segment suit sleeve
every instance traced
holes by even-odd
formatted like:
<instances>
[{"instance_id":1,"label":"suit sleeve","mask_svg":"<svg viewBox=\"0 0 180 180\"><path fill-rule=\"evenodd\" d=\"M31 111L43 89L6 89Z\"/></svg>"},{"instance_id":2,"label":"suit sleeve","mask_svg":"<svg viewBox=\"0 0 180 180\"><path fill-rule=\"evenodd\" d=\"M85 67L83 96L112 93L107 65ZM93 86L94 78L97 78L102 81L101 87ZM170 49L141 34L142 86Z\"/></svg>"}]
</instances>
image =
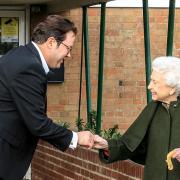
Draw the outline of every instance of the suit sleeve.
<instances>
[{"instance_id":1,"label":"suit sleeve","mask_svg":"<svg viewBox=\"0 0 180 180\"><path fill-rule=\"evenodd\" d=\"M45 104L44 99L46 92L46 77L41 66L35 63L23 68L10 80L10 92L13 100L17 108L17 110L20 115L24 125L25 125L32 135L47 141L58 148L63 151L67 149L72 139L72 135L73 135L71 131L55 124L51 119L46 116L45 109Z\"/></svg>"}]
</instances>

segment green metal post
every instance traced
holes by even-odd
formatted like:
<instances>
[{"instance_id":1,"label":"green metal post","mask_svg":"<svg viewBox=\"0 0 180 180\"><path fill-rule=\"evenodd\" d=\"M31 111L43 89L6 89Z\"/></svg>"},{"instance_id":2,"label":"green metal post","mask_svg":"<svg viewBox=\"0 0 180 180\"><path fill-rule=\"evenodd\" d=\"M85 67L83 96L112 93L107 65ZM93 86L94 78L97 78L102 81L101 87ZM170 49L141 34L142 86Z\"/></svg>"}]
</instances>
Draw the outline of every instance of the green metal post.
<instances>
[{"instance_id":1,"label":"green metal post","mask_svg":"<svg viewBox=\"0 0 180 180\"><path fill-rule=\"evenodd\" d=\"M167 42L167 46L166 55L168 56L172 56L173 48L173 41L174 29L174 25L175 9L175 0L170 0L169 5L169 12L168 25L168 29Z\"/></svg>"},{"instance_id":2,"label":"green metal post","mask_svg":"<svg viewBox=\"0 0 180 180\"><path fill-rule=\"evenodd\" d=\"M83 21L83 15L82 17L82 31L81 46L81 58L80 73L80 77L79 92L79 96L78 111L78 118L80 121L81 115L81 100L82 94L81 96L82 92L82 76L83 62L83 56L84 52L83 54L84 46L84 42L83 44L84 39L84 35L83 34L84 30Z\"/></svg>"},{"instance_id":3,"label":"green metal post","mask_svg":"<svg viewBox=\"0 0 180 180\"><path fill-rule=\"evenodd\" d=\"M143 2L143 14L144 30L144 38L145 54L145 59L146 75L146 86L147 98L147 102L150 102L152 98L151 94L147 87L148 87L149 83L150 83L151 67L151 58L150 43L150 39L149 22L149 17L148 4L148 0L142 0Z\"/></svg>"},{"instance_id":4,"label":"green metal post","mask_svg":"<svg viewBox=\"0 0 180 180\"><path fill-rule=\"evenodd\" d=\"M101 130L101 123L102 107L102 95L103 79L103 72L104 56L104 44L105 28L105 17L106 3L102 3L101 6L101 20L100 24L101 22L100 29L100 39L99 56L99 64L98 81L98 92L97 107L97 111L96 128L96 133L99 134L100 134Z\"/></svg>"},{"instance_id":5,"label":"green metal post","mask_svg":"<svg viewBox=\"0 0 180 180\"><path fill-rule=\"evenodd\" d=\"M91 93L90 76L90 70L89 53L89 47L88 30L88 20L87 11L87 7L83 7L83 19L84 33L83 31L84 35L84 50L85 54L84 52L85 58L85 68L86 84L86 90L87 106L87 123L89 128L91 128L91 115L90 117L91 109Z\"/></svg>"}]
</instances>

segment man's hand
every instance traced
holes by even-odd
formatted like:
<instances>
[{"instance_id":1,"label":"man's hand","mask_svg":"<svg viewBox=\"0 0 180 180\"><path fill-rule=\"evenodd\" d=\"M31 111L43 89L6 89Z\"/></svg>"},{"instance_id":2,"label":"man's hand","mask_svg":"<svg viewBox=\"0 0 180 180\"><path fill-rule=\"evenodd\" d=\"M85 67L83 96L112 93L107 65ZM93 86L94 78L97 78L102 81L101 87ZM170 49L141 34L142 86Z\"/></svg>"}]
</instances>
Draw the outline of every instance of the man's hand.
<instances>
[{"instance_id":1,"label":"man's hand","mask_svg":"<svg viewBox=\"0 0 180 180\"><path fill-rule=\"evenodd\" d=\"M94 138L94 144L93 148L100 149L107 149L108 147L108 142L104 139L98 135L95 135Z\"/></svg>"},{"instance_id":2,"label":"man's hand","mask_svg":"<svg viewBox=\"0 0 180 180\"><path fill-rule=\"evenodd\" d=\"M92 148L94 144L94 135L89 131L82 131L77 133L78 137L78 144L85 147Z\"/></svg>"}]
</instances>

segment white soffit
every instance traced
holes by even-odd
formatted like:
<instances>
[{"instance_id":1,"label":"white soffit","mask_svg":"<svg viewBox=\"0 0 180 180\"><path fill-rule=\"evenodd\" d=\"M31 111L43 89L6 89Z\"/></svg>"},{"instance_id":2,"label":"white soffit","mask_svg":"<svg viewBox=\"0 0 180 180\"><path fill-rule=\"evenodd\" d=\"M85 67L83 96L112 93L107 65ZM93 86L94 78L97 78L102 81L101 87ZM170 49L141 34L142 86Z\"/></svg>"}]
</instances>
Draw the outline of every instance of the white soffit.
<instances>
[{"instance_id":1,"label":"white soffit","mask_svg":"<svg viewBox=\"0 0 180 180\"><path fill-rule=\"evenodd\" d=\"M142 7L142 0L113 0L115 1L108 2L106 6L107 7ZM171 0L148 0L148 6L151 7L160 8L158 7L165 8L169 7L169 1ZM176 3L176 8L180 8L180 0L176 0L175 5ZM91 6L94 7L99 7L99 5L94 5L96 6Z\"/></svg>"}]
</instances>

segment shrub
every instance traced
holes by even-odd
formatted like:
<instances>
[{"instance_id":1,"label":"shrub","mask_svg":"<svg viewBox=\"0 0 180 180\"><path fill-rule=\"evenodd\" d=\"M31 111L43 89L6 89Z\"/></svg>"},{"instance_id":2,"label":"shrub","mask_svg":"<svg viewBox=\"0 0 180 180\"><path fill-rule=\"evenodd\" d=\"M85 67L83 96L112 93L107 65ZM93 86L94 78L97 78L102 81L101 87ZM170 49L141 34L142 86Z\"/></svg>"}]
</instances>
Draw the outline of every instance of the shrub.
<instances>
[{"instance_id":1,"label":"shrub","mask_svg":"<svg viewBox=\"0 0 180 180\"><path fill-rule=\"evenodd\" d=\"M92 110L90 114L90 121L89 123L85 123L85 121L81 118L77 118L76 121L76 125L78 129L78 131L88 130L95 134L96 132L96 122L97 112L94 110ZM101 136L106 139L117 139L122 136L121 135L119 131L118 133L118 125L114 125L113 127L106 130L101 130L100 136Z\"/></svg>"},{"instance_id":2,"label":"shrub","mask_svg":"<svg viewBox=\"0 0 180 180\"><path fill-rule=\"evenodd\" d=\"M69 128L70 126L71 125L67 122L58 121L57 124L65 128Z\"/></svg>"}]
</instances>

